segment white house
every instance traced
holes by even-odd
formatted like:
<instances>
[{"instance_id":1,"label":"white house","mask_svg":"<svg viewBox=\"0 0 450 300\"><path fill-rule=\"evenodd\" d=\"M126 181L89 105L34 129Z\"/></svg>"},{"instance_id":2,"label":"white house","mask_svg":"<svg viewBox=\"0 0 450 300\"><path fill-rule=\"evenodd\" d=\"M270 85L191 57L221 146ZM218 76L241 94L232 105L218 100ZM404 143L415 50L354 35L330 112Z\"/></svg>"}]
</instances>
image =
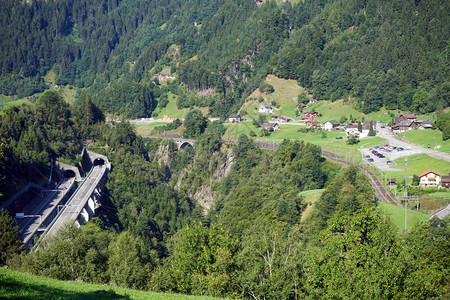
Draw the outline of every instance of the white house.
<instances>
[{"instance_id":1,"label":"white house","mask_svg":"<svg viewBox=\"0 0 450 300\"><path fill-rule=\"evenodd\" d=\"M326 121L323 126L324 129L329 131L337 129L340 125L337 121L333 120L329 121Z\"/></svg>"},{"instance_id":2,"label":"white house","mask_svg":"<svg viewBox=\"0 0 450 300\"><path fill-rule=\"evenodd\" d=\"M428 170L418 175L419 179L419 187L436 187L440 185L441 177L441 175L437 173L430 170Z\"/></svg>"},{"instance_id":3,"label":"white house","mask_svg":"<svg viewBox=\"0 0 450 300\"><path fill-rule=\"evenodd\" d=\"M231 114L228 119L230 123L239 123L241 120L240 116L237 114Z\"/></svg>"},{"instance_id":4,"label":"white house","mask_svg":"<svg viewBox=\"0 0 450 300\"><path fill-rule=\"evenodd\" d=\"M261 113L267 113L272 114L273 112L273 107L272 107L268 105L261 105L260 107L259 105L259 109L258 112Z\"/></svg>"},{"instance_id":5,"label":"white house","mask_svg":"<svg viewBox=\"0 0 450 300\"><path fill-rule=\"evenodd\" d=\"M274 131L279 129L278 124L276 123L264 123L260 126L264 129L274 130L272 131Z\"/></svg>"},{"instance_id":6,"label":"white house","mask_svg":"<svg viewBox=\"0 0 450 300\"><path fill-rule=\"evenodd\" d=\"M349 125L345 126L345 131L347 136L348 136L352 135L357 136L359 137L361 133L358 130L358 126L356 125Z\"/></svg>"}]
</instances>

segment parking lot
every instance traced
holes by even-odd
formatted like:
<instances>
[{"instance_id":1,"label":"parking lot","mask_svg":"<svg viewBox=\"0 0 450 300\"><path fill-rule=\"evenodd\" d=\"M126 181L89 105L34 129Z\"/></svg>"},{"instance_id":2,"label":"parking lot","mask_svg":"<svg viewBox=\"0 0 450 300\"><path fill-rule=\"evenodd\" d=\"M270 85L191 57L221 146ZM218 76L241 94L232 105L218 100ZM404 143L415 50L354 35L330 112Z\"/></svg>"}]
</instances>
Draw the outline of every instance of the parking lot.
<instances>
[{"instance_id":1,"label":"parking lot","mask_svg":"<svg viewBox=\"0 0 450 300\"><path fill-rule=\"evenodd\" d=\"M421 152L411 149L407 149L402 147L398 147L389 145L381 145L371 148L361 148L359 149L363 156L363 161L368 164L372 165L382 171L398 171L404 169L404 165L399 165L394 162L398 158L416 154Z\"/></svg>"}]
</instances>

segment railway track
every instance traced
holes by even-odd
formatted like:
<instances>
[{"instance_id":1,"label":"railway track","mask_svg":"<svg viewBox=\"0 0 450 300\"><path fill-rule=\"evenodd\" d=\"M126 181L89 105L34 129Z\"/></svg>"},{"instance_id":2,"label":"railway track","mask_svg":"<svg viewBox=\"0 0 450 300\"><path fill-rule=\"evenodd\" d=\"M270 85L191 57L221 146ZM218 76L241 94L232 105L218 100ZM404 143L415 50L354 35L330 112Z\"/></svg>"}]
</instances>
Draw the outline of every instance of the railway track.
<instances>
[{"instance_id":1,"label":"railway track","mask_svg":"<svg viewBox=\"0 0 450 300\"><path fill-rule=\"evenodd\" d=\"M358 165L345 161L339 159L339 155L334 153L322 150L322 155L329 158L338 163L345 166L350 166L354 165L361 169L369 178L373 187L374 187L375 193L374 195L376 200L383 202L392 204L397 206L401 206L396 200L394 195L384 187L382 183L373 171L365 167ZM271 143L259 141L254 142L259 148L264 149L274 150L278 149L279 145L278 143ZM237 141L233 140L227 142L230 143L237 144Z\"/></svg>"},{"instance_id":2,"label":"railway track","mask_svg":"<svg viewBox=\"0 0 450 300\"><path fill-rule=\"evenodd\" d=\"M338 159L339 156L334 153L322 150L322 155L329 158L338 163L345 166L350 166L354 165L361 169L370 179L375 191L374 195L376 200L379 201L391 204L398 206L402 206L398 202L395 197L391 192L386 189L380 180L373 171L363 166L358 165L345 161Z\"/></svg>"}]
</instances>

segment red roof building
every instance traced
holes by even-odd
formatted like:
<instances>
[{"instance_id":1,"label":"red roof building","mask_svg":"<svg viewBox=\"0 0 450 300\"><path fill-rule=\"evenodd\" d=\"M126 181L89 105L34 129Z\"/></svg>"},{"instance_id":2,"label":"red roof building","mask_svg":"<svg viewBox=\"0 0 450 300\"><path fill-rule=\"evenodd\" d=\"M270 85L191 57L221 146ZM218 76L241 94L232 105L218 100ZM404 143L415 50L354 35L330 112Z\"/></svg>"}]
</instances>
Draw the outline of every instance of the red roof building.
<instances>
[{"instance_id":1,"label":"red roof building","mask_svg":"<svg viewBox=\"0 0 450 300\"><path fill-rule=\"evenodd\" d=\"M419 179L419 187L423 188L424 187L435 187L440 186L441 179L441 175L433 171L429 170L426 170L428 171L423 172L418 175Z\"/></svg>"}]
</instances>

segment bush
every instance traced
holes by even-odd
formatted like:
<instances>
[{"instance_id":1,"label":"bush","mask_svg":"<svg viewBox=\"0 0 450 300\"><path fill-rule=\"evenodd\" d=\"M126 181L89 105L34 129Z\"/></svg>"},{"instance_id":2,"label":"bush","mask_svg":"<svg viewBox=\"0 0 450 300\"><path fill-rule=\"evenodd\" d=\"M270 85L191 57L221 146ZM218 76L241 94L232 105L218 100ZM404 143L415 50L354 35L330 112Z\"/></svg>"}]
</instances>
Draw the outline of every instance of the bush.
<instances>
[{"instance_id":1,"label":"bush","mask_svg":"<svg viewBox=\"0 0 450 300\"><path fill-rule=\"evenodd\" d=\"M350 135L348 138L347 143L349 145L354 145L359 143L360 141L358 137L354 135Z\"/></svg>"}]
</instances>

